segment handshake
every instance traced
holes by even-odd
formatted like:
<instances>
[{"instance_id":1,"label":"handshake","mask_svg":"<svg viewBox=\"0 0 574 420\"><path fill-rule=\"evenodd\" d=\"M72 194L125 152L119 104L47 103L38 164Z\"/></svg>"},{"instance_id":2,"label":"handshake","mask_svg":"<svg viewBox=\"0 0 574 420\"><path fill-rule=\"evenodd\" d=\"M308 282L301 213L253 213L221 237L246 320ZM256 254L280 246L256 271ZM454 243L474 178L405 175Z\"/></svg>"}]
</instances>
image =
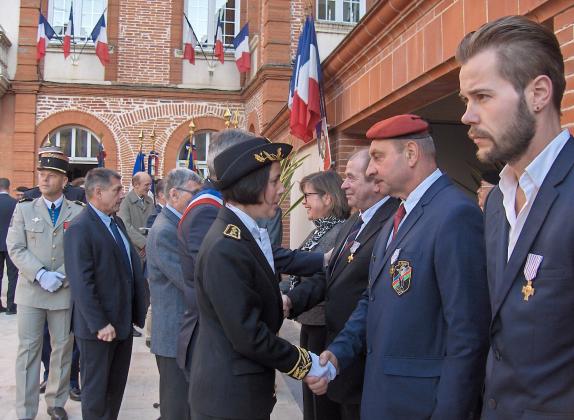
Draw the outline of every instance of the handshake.
<instances>
[{"instance_id":1,"label":"handshake","mask_svg":"<svg viewBox=\"0 0 574 420\"><path fill-rule=\"evenodd\" d=\"M314 394L318 395L322 395L326 393L328 387L328 383L336 377L338 369L338 362L336 356L330 351L326 350L319 356L309 351L311 357L312 365L310 370L303 380Z\"/></svg>"}]
</instances>

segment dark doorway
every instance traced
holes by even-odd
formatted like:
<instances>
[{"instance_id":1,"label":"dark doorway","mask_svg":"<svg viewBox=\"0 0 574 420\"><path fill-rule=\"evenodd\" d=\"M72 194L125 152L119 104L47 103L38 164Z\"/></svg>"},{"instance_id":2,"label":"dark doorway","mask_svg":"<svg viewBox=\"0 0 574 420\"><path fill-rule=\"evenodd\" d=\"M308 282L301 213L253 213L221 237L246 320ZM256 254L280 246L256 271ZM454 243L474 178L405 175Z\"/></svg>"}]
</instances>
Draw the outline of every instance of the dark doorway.
<instances>
[{"instance_id":1,"label":"dark doorway","mask_svg":"<svg viewBox=\"0 0 574 420\"><path fill-rule=\"evenodd\" d=\"M96 164L73 163L71 163L67 172L68 180L70 182L77 178L85 177L88 171L99 166Z\"/></svg>"}]
</instances>

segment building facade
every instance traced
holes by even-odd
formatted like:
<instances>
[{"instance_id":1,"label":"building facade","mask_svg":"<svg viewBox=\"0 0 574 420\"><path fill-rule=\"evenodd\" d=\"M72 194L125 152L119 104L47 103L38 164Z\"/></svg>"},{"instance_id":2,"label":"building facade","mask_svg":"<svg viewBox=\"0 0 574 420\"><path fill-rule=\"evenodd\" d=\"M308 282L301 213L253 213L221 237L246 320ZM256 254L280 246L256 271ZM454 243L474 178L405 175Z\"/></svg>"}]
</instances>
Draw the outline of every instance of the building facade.
<instances>
[{"instance_id":1,"label":"building facade","mask_svg":"<svg viewBox=\"0 0 574 420\"><path fill-rule=\"evenodd\" d=\"M306 145L289 136L287 100L289 82L298 36L305 14L312 11L317 20L316 27L323 70L330 138L335 169L342 171L350 154L359 146L365 146L363 135L372 123L397 113L414 112L426 117L432 124L440 164L470 195L475 189L473 173L482 168L474 157L474 147L466 137L466 128L459 122L464 108L458 97L458 67L454 59L455 48L464 35L486 22L508 14L524 14L554 29L562 46L567 72L567 90L563 103L563 125L574 125L574 4L569 0L227 0L73 0L76 43L68 60L63 57L61 42L55 39L49 44L45 59L36 61L36 36L40 10L61 37L67 24L71 0L9 0L0 17L0 176L10 178L13 186L34 186L37 148L48 142L62 146L72 161L71 177L80 176L96 165L100 143L106 152L106 166L122 173L127 188L137 151L147 153L153 148L160 154L158 177L185 163L192 121L202 171L211 135L231 124L280 141L293 141L301 154L310 154L294 178L319 169L321 165L315 142ZM251 72L241 75L234 66L232 38L246 22L250 27ZM106 18L110 63L103 67L96 56L93 42L87 38L102 13ZM298 245L311 228L300 209L295 209L285 228L292 245ZM181 59L186 14L203 48L196 48L196 65ZM217 11L221 8L226 46L224 65L211 56ZM292 200L301 195L294 187Z\"/></svg>"}]
</instances>

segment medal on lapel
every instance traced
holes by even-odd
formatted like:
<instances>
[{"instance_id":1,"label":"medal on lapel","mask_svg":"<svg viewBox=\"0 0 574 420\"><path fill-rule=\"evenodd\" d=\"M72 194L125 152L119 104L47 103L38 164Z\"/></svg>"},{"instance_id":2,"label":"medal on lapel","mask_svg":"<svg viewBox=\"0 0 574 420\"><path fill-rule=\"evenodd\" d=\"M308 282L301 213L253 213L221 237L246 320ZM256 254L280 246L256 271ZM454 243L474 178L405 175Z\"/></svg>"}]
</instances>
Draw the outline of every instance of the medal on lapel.
<instances>
[{"instance_id":1,"label":"medal on lapel","mask_svg":"<svg viewBox=\"0 0 574 420\"><path fill-rule=\"evenodd\" d=\"M409 290L411 284L412 274L412 268L409 261L399 260L393 265L392 269L393 273L392 278L392 286L395 292L400 296Z\"/></svg>"},{"instance_id":2,"label":"medal on lapel","mask_svg":"<svg viewBox=\"0 0 574 420\"><path fill-rule=\"evenodd\" d=\"M533 286L533 282L537 274L537 272L543 259L543 256L529 253L524 268L523 272L527 283L522 288L523 300L526 301L535 294L535 289Z\"/></svg>"},{"instance_id":3,"label":"medal on lapel","mask_svg":"<svg viewBox=\"0 0 574 420\"><path fill-rule=\"evenodd\" d=\"M350 254L347 258L347 263L351 263L353 261L354 257L354 253L356 252L360 245L360 243L356 241L354 241L352 245L349 250L350 250Z\"/></svg>"},{"instance_id":4,"label":"medal on lapel","mask_svg":"<svg viewBox=\"0 0 574 420\"><path fill-rule=\"evenodd\" d=\"M69 225L69 221L64 221L63 223L63 227L64 231L67 230L67 229Z\"/></svg>"},{"instance_id":5,"label":"medal on lapel","mask_svg":"<svg viewBox=\"0 0 574 420\"><path fill-rule=\"evenodd\" d=\"M389 270L391 278L394 276L395 269L394 265L398 258L400 253L401 249L395 249L391 257L390 264L390 270Z\"/></svg>"}]
</instances>

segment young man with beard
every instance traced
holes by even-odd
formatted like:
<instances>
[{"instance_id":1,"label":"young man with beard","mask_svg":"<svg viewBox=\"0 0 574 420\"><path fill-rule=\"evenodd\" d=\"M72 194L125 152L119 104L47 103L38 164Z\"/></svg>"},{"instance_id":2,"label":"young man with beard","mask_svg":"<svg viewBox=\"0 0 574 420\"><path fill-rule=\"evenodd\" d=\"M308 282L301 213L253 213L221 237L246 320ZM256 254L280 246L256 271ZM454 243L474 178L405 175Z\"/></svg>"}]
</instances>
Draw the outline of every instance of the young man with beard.
<instances>
[{"instance_id":1,"label":"young man with beard","mask_svg":"<svg viewBox=\"0 0 574 420\"><path fill-rule=\"evenodd\" d=\"M463 123L470 125L469 136L478 147L477 157L485 163L505 162L499 185L491 193L486 203L485 226L488 277L492 310L491 343L487 366L483 414L484 419L574 419L574 332L572 325L574 318L574 257L574 221L571 216L574 205L574 143L568 131L560 128L560 106L565 87L564 64L558 41L551 30L524 17L510 16L485 24L475 32L466 36L458 47L457 58L462 65L460 75L460 94L466 103L466 111L462 118Z\"/></svg>"}]
</instances>

